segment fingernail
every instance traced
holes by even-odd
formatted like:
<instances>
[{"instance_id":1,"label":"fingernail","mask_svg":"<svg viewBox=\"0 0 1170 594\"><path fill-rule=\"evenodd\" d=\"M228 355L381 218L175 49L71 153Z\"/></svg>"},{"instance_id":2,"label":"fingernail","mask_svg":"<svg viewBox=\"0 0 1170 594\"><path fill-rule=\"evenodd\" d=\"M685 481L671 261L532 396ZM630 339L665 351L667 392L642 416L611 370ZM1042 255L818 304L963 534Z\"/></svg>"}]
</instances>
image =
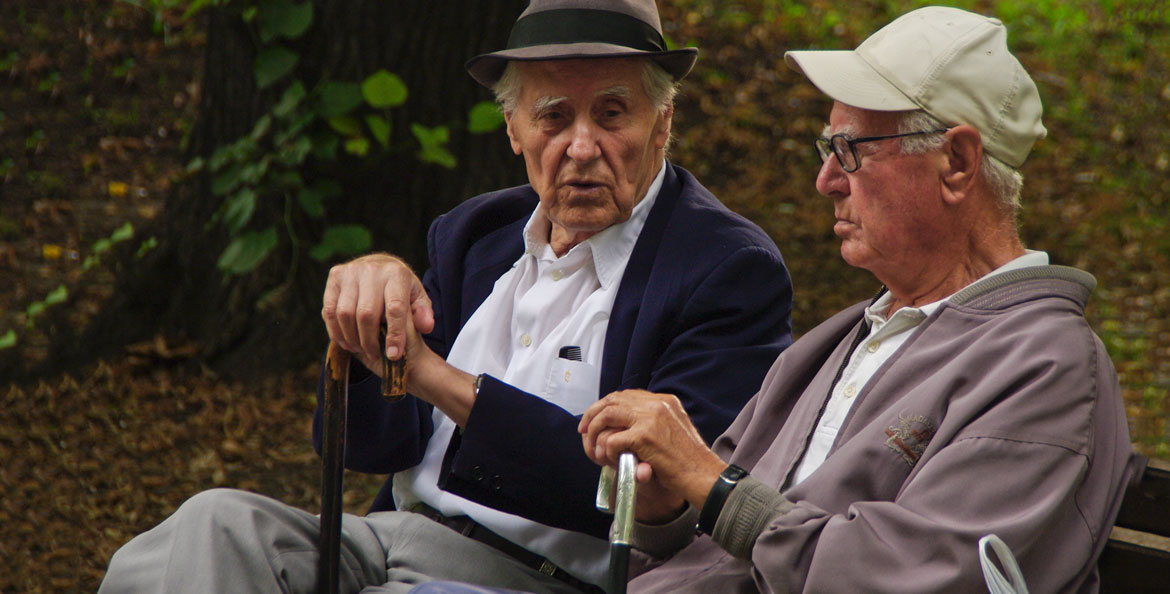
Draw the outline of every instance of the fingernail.
<instances>
[{"instance_id":1,"label":"fingernail","mask_svg":"<svg viewBox=\"0 0 1170 594\"><path fill-rule=\"evenodd\" d=\"M396 359L399 355L399 348L396 346L389 346L386 350L386 357L392 360Z\"/></svg>"}]
</instances>

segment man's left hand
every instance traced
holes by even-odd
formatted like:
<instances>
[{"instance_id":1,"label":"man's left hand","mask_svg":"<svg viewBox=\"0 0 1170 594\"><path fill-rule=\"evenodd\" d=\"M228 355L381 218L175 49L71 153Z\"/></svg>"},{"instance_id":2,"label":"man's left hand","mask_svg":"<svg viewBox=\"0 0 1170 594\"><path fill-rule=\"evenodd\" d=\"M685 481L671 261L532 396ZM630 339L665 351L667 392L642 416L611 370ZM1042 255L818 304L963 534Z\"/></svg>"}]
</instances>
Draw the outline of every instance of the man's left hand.
<instances>
[{"instance_id":1,"label":"man's left hand","mask_svg":"<svg viewBox=\"0 0 1170 594\"><path fill-rule=\"evenodd\" d=\"M598 465L616 465L621 453L632 452L640 459L636 477L647 489L639 489L637 518L642 522L658 523L670 519L681 508L684 499L700 510L710 490L727 464L709 449L676 397L639 390L626 390L612 393L590 406L585 412L579 425L586 454Z\"/></svg>"}]
</instances>

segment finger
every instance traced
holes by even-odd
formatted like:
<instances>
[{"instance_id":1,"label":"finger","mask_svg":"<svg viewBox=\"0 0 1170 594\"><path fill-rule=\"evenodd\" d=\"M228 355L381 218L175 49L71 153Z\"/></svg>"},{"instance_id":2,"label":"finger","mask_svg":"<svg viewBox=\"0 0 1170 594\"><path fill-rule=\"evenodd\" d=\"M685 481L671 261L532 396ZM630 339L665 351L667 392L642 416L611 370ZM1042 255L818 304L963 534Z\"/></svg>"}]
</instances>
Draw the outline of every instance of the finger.
<instances>
[{"instance_id":1,"label":"finger","mask_svg":"<svg viewBox=\"0 0 1170 594\"><path fill-rule=\"evenodd\" d=\"M646 462L638 462L635 471L635 477L638 483L649 483L653 478L653 470L650 464Z\"/></svg>"},{"instance_id":2,"label":"finger","mask_svg":"<svg viewBox=\"0 0 1170 594\"><path fill-rule=\"evenodd\" d=\"M578 431L583 437L588 436L588 429L594 417L603 409L607 406L610 401L610 396L609 395L591 404L583 413L578 425Z\"/></svg>"},{"instance_id":3,"label":"finger","mask_svg":"<svg viewBox=\"0 0 1170 594\"><path fill-rule=\"evenodd\" d=\"M398 279L389 281L384 287L384 314L386 322L386 333L385 348L386 356L392 360L398 359L405 350L408 326L411 322L409 312L409 284L404 287Z\"/></svg>"},{"instance_id":4,"label":"finger","mask_svg":"<svg viewBox=\"0 0 1170 594\"><path fill-rule=\"evenodd\" d=\"M633 416L624 405L616 403L612 398L593 413L586 427L586 435L592 438L590 443L597 445L602 432L611 429L620 430L629 427L633 420Z\"/></svg>"},{"instance_id":5,"label":"finger","mask_svg":"<svg viewBox=\"0 0 1170 594\"><path fill-rule=\"evenodd\" d=\"M337 308L340 291L339 268L335 266L330 271L322 301L322 307L321 316L326 326L328 337L342 348L348 350L337 319Z\"/></svg>"},{"instance_id":6,"label":"finger","mask_svg":"<svg viewBox=\"0 0 1170 594\"><path fill-rule=\"evenodd\" d=\"M412 275L410 305L414 327L422 334L430 333L434 328L434 316L432 303L423 286L416 276Z\"/></svg>"},{"instance_id":7,"label":"finger","mask_svg":"<svg viewBox=\"0 0 1170 594\"><path fill-rule=\"evenodd\" d=\"M358 293L357 281L352 275L351 271L342 271L339 280L335 320L345 349L352 352L360 351L360 337L355 323Z\"/></svg>"},{"instance_id":8,"label":"finger","mask_svg":"<svg viewBox=\"0 0 1170 594\"><path fill-rule=\"evenodd\" d=\"M358 284L359 288L356 303L355 321L361 350L367 359L379 360L382 352L381 323L384 310L383 301L384 291L380 283L384 282L381 276L364 271Z\"/></svg>"}]
</instances>

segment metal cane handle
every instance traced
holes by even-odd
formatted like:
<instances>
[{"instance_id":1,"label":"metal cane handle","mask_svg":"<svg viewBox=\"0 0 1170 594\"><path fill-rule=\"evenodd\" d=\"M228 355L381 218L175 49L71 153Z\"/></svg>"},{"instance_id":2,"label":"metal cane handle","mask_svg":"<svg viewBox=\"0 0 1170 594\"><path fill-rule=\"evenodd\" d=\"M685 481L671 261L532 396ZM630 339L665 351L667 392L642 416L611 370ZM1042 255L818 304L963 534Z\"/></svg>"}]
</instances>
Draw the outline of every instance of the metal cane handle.
<instances>
[{"instance_id":1,"label":"metal cane handle","mask_svg":"<svg viewBox=\"0 0 1170 594\"><path fill-rule=\"evenodd\" d=\"M635 520L634 513L636 498L636 485L635 470L638 462L634 453L627 452L620 455L617 471L607 466L602 469L594 505L601 511L614 514L610 537L609 594L625 594L632 534Z\"/></svg>"}]
</instances>

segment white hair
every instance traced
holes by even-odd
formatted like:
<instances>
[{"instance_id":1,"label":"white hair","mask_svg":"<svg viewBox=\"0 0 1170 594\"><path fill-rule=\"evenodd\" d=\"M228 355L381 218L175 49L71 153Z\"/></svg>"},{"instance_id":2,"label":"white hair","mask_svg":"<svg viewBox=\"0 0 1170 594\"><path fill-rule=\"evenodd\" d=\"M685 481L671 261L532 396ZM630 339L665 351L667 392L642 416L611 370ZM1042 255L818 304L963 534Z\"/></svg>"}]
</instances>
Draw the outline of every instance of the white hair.
<instances>
[{"instance_id":1,"label":"white hair","mask_svg":"<svg viewBox=\"0 0 1170 594\"><path fill-rule=\"evenodd\" d=\"M984 150L982 161L981 174L1002 206L1013 212L1017 212L1021 206L1021 195L1023 183L1023 176L1018 170L995 158ZM924 111L907 111L899 120L898 133L905 133L946 128L944 124ZM942 135L918 135L901 138L901 150L907 154L916 154L938 149L945 141Z\"/></svg>"}]
</instances>

